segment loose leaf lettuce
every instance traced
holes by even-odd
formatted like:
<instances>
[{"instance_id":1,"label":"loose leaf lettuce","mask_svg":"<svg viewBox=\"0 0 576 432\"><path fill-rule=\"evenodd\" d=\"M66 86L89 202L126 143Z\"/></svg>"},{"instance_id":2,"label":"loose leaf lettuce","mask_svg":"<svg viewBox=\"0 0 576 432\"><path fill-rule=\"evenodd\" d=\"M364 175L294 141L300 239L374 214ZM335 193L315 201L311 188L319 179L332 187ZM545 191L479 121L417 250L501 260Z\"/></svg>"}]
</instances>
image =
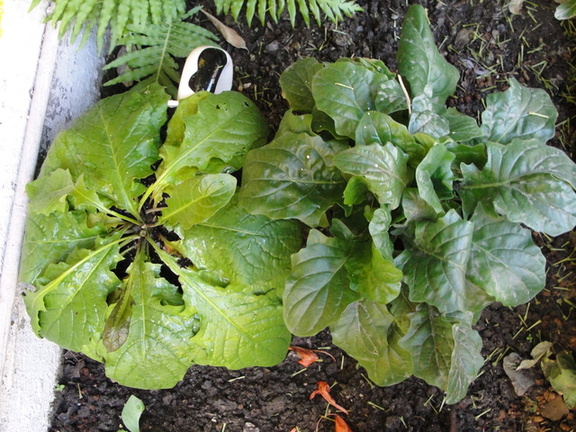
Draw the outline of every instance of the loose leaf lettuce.
<instances>
[{"instance_id":1,"label":"loose leaf lettuce","mask_svg":"<svg viewBox=\"0 0 576 432\"><path fill-rule=\"evenodd\" d=\"M167 95L159 85L140 86L123 94L104 99L55 139L37 180L28 186L30 203L22 265L22 279L32 288L24 297L34 331L68 349L79 351L105 363L108 376L125 385L147 389L173 387L193 363L239 368L257 365L271 366L283 360L291 337L282 319L281 296L290 265L290 256L302 246L300 226L292 221L274 221L265 216L253 216L237 206L237 179L229 173L241 167L247 151L262 144L268 127L252 102L236 92L215 95L201 92L181 102L168 126L165 145L159 141L167 116Z\"/></svg>"}]
</instances>

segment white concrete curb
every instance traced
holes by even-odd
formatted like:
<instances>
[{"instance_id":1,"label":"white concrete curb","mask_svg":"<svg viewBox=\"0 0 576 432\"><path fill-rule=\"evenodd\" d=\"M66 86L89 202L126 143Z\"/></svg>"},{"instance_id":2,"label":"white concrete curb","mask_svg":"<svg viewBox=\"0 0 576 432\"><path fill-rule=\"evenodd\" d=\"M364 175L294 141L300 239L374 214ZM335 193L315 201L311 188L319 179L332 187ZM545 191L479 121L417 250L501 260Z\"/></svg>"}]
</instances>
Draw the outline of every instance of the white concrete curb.
<instances>
[{"instance_id":1,"label":"white concrete curb","mask_svg":"<svg viewBox=\"0 0 576 432\"><path fill-rule=\"evenodd\" d=\"M0 141L2 156L0 162L0 284L0 432L44 432L48 430L55 385L61 357L59 348L52 343L39 339L33 334L17 288L20 254L26 214L25 186L33 177L42 140L51 140L54 135L99 98L100 75L103 61L97 54L94 37L80 51L78 46L58 41L56 30L43 24L47 8L46 0L29 13L28 9L31 2L20 0L5 0L4 13L1 19L0 54Z\"/></svg>"}]
</instances>

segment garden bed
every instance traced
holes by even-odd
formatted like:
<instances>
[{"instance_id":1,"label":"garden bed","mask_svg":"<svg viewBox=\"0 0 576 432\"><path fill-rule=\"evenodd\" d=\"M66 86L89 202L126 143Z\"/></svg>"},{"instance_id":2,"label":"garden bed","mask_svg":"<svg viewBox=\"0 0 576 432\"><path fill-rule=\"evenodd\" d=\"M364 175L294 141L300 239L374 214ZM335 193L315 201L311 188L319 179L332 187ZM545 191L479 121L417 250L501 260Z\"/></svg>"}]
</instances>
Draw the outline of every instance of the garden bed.
<instances>
[{"instance_id":1,"label":"garden bed","mask_svg":"<svg viewBox=\"0 0 576 432\"><path fill-rule=\"evenodd\" d=\"M483 339L485 363L480 376L471 386L467 397L455 405L444 405L441 391L415 378L387 388L376 387L351 358L332 345L329 333L325 332L313 338L294 338L293 345L316 349L325 349L336 359L320 354L322 360L303 370L292 351L279 366L231 371L220 368L194 366L174 390L142 391L119 386L105 377L102 366L78 354L66 352L51 431L117 431L121 426L120 414L129 395L136 394L147 406L141 421L141 430L254 432L291 431L334 431L333 417L326 416L326 404L318 398L309 399L319 380L328 382L337 401L351 413L345 419L355 432L390 431L521 431L562 431L576 428L574 413L568 411L537 367L530 371L534 383L523 396L518 396L504 370L503 363L508 354L517 353L523 358L529 358L531 349L540 341L551 341L571 351L576 350L575 310L572 301L576 294L572 261L576 240L568 233L556 239L535 236L548 261L548 287L528 305L510 308L494 304L486 309L476 327ZM457 95L448 102L462 113L478 117L487 94L507 88L507 79L514 78L527 86L547 89L559 111L558 134L552 143L573 157L575 107L570 97L574 81L571 48L574 42L567 34L572 25L554 20L554 3L541 1L526 3L520 15L512 15L502 2L445 2L427 1L428 13L437 44L447 60L461 71ZM369 57L383 60L392 70L396 69L397 42L407 6L403 1L364 0L359 2L365 11L340 23L306 27L299 21L293 31L288 20L248 28L242 24L235 25L247 42L248 51L230 49L236 68L235 88L254 100L273 126L277 126L287 106L281 95L278 79L280 73L299 58L311 56L321 61L334 61L341 57Z\"/></svg>"}]
</instances>

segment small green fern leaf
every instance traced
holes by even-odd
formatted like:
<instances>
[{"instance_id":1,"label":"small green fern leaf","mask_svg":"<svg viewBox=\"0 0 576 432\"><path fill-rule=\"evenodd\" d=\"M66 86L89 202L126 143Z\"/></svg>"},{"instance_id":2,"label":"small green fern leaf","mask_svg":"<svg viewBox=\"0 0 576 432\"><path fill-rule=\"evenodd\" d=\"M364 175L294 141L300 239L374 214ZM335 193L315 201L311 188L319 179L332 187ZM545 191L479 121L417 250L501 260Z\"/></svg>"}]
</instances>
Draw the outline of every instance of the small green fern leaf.
<instances>
[{"instance_id":1,"label":"small green fern leaf","mask_svg":"<svg viewBox=\"0 0 576 432\"><path fill-rule=\"evenodd\" d=\"M230 15L237 20L243 7L245 6L245 17L249 26L256 14L263 25L268 13L272 20L276 22L281 14L286 9L292 25L294 27L298 9L307 27L310 23L311 14L319 25L324 15L333 22L337 22L345 16L350 16L357 12L362 11L362 8L352 0L214 0L218 14L224 13Z\"/></svg>"},{"instance_id":2,"label":"small green fern leaf","mask_svg":"<svg viewBox=\"0 0 576 432\"><path fill-rule=\"evenodd\" d=\"M110 45L112 49L120 39L126 36L130 25L145 26L150 23L157 24L167 21L171 21L185 13L186 0L54 0L55 5L53 10L46 19L54 25L59 24L60 37L70 30L71 41L75 41L79 34L83 32L85 40L92 29L97 26L97 41L99 49L103 49L105 32L109 27L111 40ZM31 9L39 4L39 0L32 0Z\"/></svg>"},{"instance_id":3,"label":"small green fern leaf","mask_svg":"<svg viewBox=\"0 0 576 432\"><path fill-rule=\"evenodd\" d=\"M115 78L105 83L106 86L132 81L140 81L148 77L164 86L171 95L176 96L176 83L180 77L178 70L179 66L175 58L185 58L194 48L204 45L216 45L217 37L206 29L188 22L179 19L155 25L139 26L127 26L132 33L120 40L121 44L132 48L127 53L107 65L104 69L121 68L128 70ZM199 10L199 8L195 8L184 16L188 17Z\"/></svg>"}]
</instances>

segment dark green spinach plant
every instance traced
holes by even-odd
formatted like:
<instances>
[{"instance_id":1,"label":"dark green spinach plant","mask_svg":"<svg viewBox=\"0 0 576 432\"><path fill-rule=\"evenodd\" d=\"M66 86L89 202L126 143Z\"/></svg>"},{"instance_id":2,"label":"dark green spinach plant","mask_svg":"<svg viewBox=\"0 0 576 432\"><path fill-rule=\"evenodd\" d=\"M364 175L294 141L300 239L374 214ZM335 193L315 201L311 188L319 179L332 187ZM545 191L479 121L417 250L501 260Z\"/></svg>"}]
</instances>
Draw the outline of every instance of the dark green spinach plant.
<instances>
[{"instance_id":1,"label":"dark green spinach plant","mask_svg":"<svg viewBox=\"0 0 576 432\"><path fill-rule=\"evenodd\" d=\"M30 289L24 298L34 332L70 350L81 352L105 363L108 376L124 385L141 388L164 388L174 386L193 363L239 368L251 365L277 365L285 356L292 337L283 322L281 296L290 265L290 255L300 249L302 236L297 223L252 215L237 205L237 179L231 174L242 166L247 150L265 143L269 128L255 105L238 92L211 93L201 92L181 101L167 126L166 139L161 143L161 130L167 121L167 95L160 85L137 86L128 92L104 99L56 138L43 164L39 178L27 186L30 203L20 275Z\"/></svg>"},{"instance_id":2,"label":"dark green spinach plant","mask_svg":"<svg viewBox=\"0 0 576 432\"><path fill-rule=\"evenodd\" d=\"M424 8L412 5L407 13L398 47L398 76L379 60L343 59L329 64L310 59L299 60L281 75L282 92L291 105L271 143L249 152L244 166L239 204L250 212L281 220L298 220L309 229L307 245L292 257L292 268L283 294L284 318L289 330L299 336L311 336L329 326L335 343L357 359L377 385L392 385L414 375L446 391L446 403L454 403L463 398L482 365L481 339L474 327L483 308L495 300L511 307L527 302L545 287L545 259L532 239L532 230L556 236L572 229L576 223L576 166L562 151L545 144L554 135L557 112L545 91L525 88L512 78L508 90L488 95L481 123L446 106L446 101L456 90L459 74L437 51Z\"/></svg>"}]
</instances>

